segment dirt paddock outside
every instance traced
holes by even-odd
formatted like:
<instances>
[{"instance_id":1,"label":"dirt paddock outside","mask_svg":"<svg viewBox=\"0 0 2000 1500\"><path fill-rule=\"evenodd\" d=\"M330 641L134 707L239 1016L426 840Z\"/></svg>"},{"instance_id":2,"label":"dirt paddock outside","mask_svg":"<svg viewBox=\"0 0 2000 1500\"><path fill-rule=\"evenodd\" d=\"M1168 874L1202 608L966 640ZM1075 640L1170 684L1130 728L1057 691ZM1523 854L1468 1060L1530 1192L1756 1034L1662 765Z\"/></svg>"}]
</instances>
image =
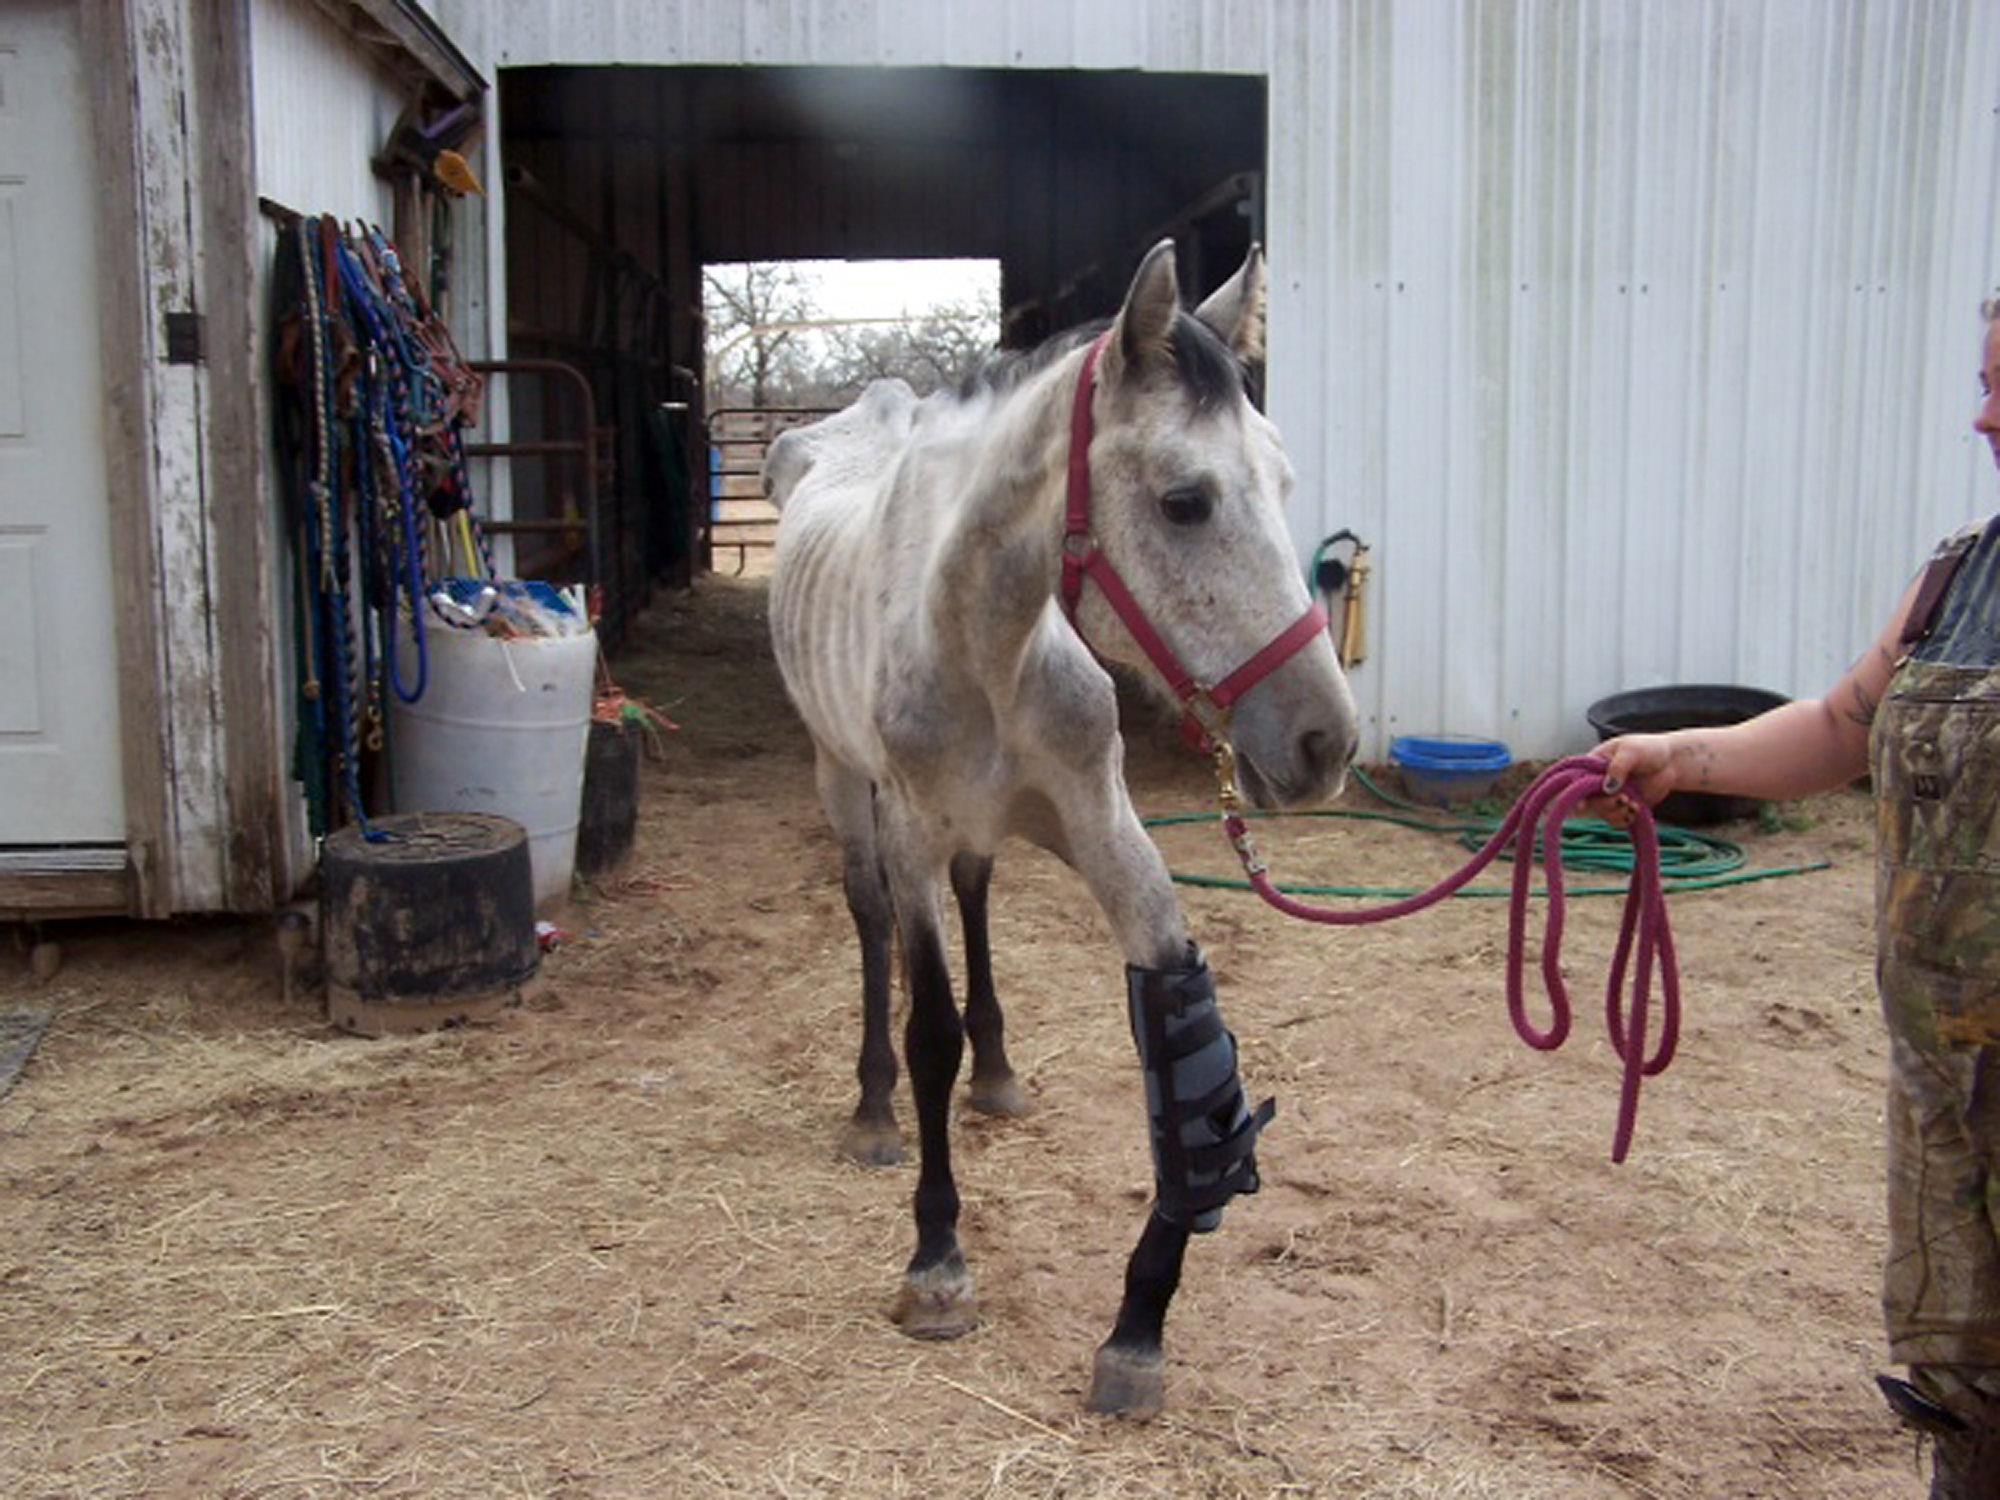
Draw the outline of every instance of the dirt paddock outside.
<instances>
[{"instance_id":1,"label":"dirt paddock outside","mask_svg":"<svg viewBox=\"0 0 2000 1500\"><path fill-rule=\"evenodd\" d=\"M1018 1122L960 1115L954 1151L984 1325L947 1345L908 1341L885 1316L911 1245L912 1166L866 1171L834 1154L853 1092L859 984L834 847L814 803L809 748L778 687L763 628L763 581L717 577L654 604L610 664L622 687L679 722L644 765L636 853L555 917L566 933L525 1005L487 1026L368 1042L331 1031L312 993L284 995L269 921L56 924L65 960L51 979L0 964L0 1011L47 1008L50 1026L0 1110L0 1493L11 1497L258 1496L1871 1497L1922 1494L1914 1448L1878 1400L1882 1035L1873 1000L1868 808L1850 792L1721 829L1758 868L1831 868L1669 898L1687 1001L1679 1057L1643 1090L1631 1158L1609 1162L1618 1078L1598 999L1619 904L1576 900L1566 949L1578 1026L1554 1055L1522 1046L1503 1005L1504 902L1465 899L1385 927L1310 929L1229 888L1184 887L1254 1097L1279 1101L1259 1154L1265 1187L1194 1244L1169 1327L1168 1411L1151 1424L1092 1418L1081 1401L1151 1189L1142 1100L1116 951L1078 880L1038 851L1009 850L994 882L996 962L1014 1059L1036 1107ZM1258 833L1284 879L1427 886L1466 858L1455 839L1371 818L1272 819ZM1134 733L1131 780L1147 814L1203 810L1206 772L1154 724ZM1156 830L1176 871L1229 875L1229 854L1212 825ZM1380 808L1356 787L1342 809Z\"/></svg>"}]
</instances>

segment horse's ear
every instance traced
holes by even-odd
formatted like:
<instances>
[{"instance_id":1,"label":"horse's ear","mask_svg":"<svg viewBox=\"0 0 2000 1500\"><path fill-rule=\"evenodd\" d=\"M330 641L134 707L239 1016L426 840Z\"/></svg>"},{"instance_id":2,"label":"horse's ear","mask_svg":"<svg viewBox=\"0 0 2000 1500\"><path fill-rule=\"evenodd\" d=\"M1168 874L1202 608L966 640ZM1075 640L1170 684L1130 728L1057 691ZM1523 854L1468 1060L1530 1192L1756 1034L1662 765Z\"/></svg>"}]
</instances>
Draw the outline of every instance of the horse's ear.
<instances>
[{"instance_id":1,"label":"horse's ear","mask_svg":"<svg viewBox=\"0 0 2000 1500\"><path fill-rule=\"evenodd\" d=\"M1116 321L1117 335L1112 343L1119 362L1138 367L1151 361L1170 357L1170 334L1179 309L1179 292L1176 272L1174 241L1164 238L1149 251L1139 267Z\"/></svg>"},{"instance_id":2,"label":"horse's ear","mask_svg":"<svg viewBox=\"0 0 2000 1500\"><path fill-rule=\"evenodd\" d=\"M1244 262L1231 278L1200 304L1193 314L1219 336L1247 366L1262 366L1266 351L1266 272L1262 247L1253 243Z\"/></svg>"}]
</instances>

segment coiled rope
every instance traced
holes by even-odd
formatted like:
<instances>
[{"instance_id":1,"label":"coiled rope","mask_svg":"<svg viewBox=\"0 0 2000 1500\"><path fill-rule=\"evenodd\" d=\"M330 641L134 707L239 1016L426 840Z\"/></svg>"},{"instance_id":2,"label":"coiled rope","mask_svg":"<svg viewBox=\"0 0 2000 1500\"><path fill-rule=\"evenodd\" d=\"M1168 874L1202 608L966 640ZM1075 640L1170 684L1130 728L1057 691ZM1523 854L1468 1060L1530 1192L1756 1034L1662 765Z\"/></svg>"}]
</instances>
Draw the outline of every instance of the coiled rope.
<instances>
[{"instance_id":1,"label":"coiled rope","mask_svg":"<svg viewBox=\"0 0 2000 1500\"><path fill-rule=\"evenodd\" d=\"M1656 822L1663 886L1669 894L1720 889L1817 872L1832 867L1824 860L1785 866L1746 868L1747 856L1738 844L1669 823ZM1248 820L1337 820L1382 823L1426 833L1456 836L1464 848L1479 851L1501 826L1502 818L1470 815L1449 818L1394 796L1357 767L1348 772L1362 787L1397 813L1354 808L1321 808L1284 811L1241 810ZM1627 875L1633 867L1633 846L1625 831L1596 818L1571 818L1561 831L1560 860L1567 870ZM1276 887L1287 895L1386 900L1416 895L1422 887L1282 881ZM1175 883L1202 889L1251 891L1245 878L1171 870ZM1142 820L1148 829L1210 823L1214 812L1155 814ZM1567 886L1570 897L1624 896L1630 883L1622 878L1616 882ZM1456 900L1508 899L1510 886L1469 884L1451 893ZM1547 893L1539 887L1531 893L1539 898Z\"/></svg>"},{"instance_id":2,"label":"coiled rope","mask_svg":"<svg viewBox=\"0 0 2000 1500\"><path fill-rule=\"evenodd\" d=\"M1580 803L1607 795L1602 784L1609 764L1599 756L1567 758L1550 766L1527 788L1490 838L1465 866L1433 887L1374 908L1340 909L1309 905L1277 887L1255 846L1235 788L1233 769L1218 756L1223 827L1243 867L1250 888L1275 909L1301 920L1334 925L1362 925L1409 915L1455 894L1512 844L1513 859L1506 978L1507 1006L1516 1032L1530 1047L1549 1052L1562 1046L1571 1028L1571 1009L1559 959L1566 916L1562 829ZM1634 1132L1641 1080L1664 1071L1675 1053L1680 1021L1679 977L1662 883L1659 836L1650 808L1628 788L1616 796L1631 812L1630 840L1635 853L1620 928L1605 988L1606 1029L1613 1049L1623 1065L1612 1161L1624 1161ZM1531 875L1538 850L1559 850L1557 859L1545 862L1547 915L1540 966L1552 1016L1547 1027L1537 1026L1527 1013L1523 982ZM1647 1041L1652 982L1656 964L1660 980L1660 1023L1657 1043L1648 1051Z\"/></svg>"}]
</instances>

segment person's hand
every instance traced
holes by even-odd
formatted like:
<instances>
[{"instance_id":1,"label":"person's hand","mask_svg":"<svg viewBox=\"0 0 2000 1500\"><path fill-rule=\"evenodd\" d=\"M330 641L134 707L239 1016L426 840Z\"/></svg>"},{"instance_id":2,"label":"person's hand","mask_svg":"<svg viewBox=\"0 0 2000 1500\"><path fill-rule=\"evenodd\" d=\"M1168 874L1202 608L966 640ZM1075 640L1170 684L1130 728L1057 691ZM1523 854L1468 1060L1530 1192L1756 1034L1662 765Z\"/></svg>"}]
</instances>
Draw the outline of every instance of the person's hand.
<instances>
[{"instance_id":1,"label":"person's hand","mask_svg":"<svg viewBox=\"0 0 2000 1500\"><path fill-rule=\"evenodd\" d=\"M1655 805L1675 790L1672 742L1666 734L1632 734L1613 738L1601 744L1595 752L1609 763L1605 781L1605 793L1614 795L1629 785L1648 806Z\"/></svg>"},{"instance_id":2,"label":"person's hand","mask_svg":"<svg viewBox=\"0 0 2000 1500\"><path fill-rule=\"evenodd\" d=\"M1582 810L1620 828L1630 828L1633 796L1652 807L1673 791L1673 758L1667 737L1659 734L1634 734L1615 737L1600 744L1594 753L1608 762L1603 795L1582 803Z\"/></svg>"}]
</instances>

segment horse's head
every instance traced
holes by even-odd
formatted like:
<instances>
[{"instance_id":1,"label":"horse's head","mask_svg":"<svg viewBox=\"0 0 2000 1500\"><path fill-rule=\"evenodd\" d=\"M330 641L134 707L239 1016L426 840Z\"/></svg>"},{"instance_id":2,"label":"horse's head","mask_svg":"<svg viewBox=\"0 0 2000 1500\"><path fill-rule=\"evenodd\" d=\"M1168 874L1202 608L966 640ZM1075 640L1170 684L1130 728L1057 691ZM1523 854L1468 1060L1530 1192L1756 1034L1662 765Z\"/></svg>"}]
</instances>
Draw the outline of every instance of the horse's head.
<instances>
[{"instance_id":1,"label":"horse's head","mask_svg":"<svg viewBox=\"0 0 2000 1500\"><path fill-rule=\"evenodd\" d=\"M1256 806L1293 805L1322 798L1337 789L1357 743L1354 703L1330 638L1301 620L1312 604L1284 517L1295 479L1275 428L1249 400L1248 375L1264 356L1265 288L1262 254L1255 247L1234 277L1190 314L1181 308L1171 240L1160 243L1144 260L1098 355L1089 456L1088 527L1097 549L1129 590L1141 613L1189 675L1206 689L1231 681L1247 684L1230 709L1229 729L1244 792ZM1171 694L1166 676L1101 588L1085 587L1075 605L1078 627L1100 655L1138 668L1148 683ZM1260 659L1283 658L1260 675Z\"/></svg>"}]
</instances>

